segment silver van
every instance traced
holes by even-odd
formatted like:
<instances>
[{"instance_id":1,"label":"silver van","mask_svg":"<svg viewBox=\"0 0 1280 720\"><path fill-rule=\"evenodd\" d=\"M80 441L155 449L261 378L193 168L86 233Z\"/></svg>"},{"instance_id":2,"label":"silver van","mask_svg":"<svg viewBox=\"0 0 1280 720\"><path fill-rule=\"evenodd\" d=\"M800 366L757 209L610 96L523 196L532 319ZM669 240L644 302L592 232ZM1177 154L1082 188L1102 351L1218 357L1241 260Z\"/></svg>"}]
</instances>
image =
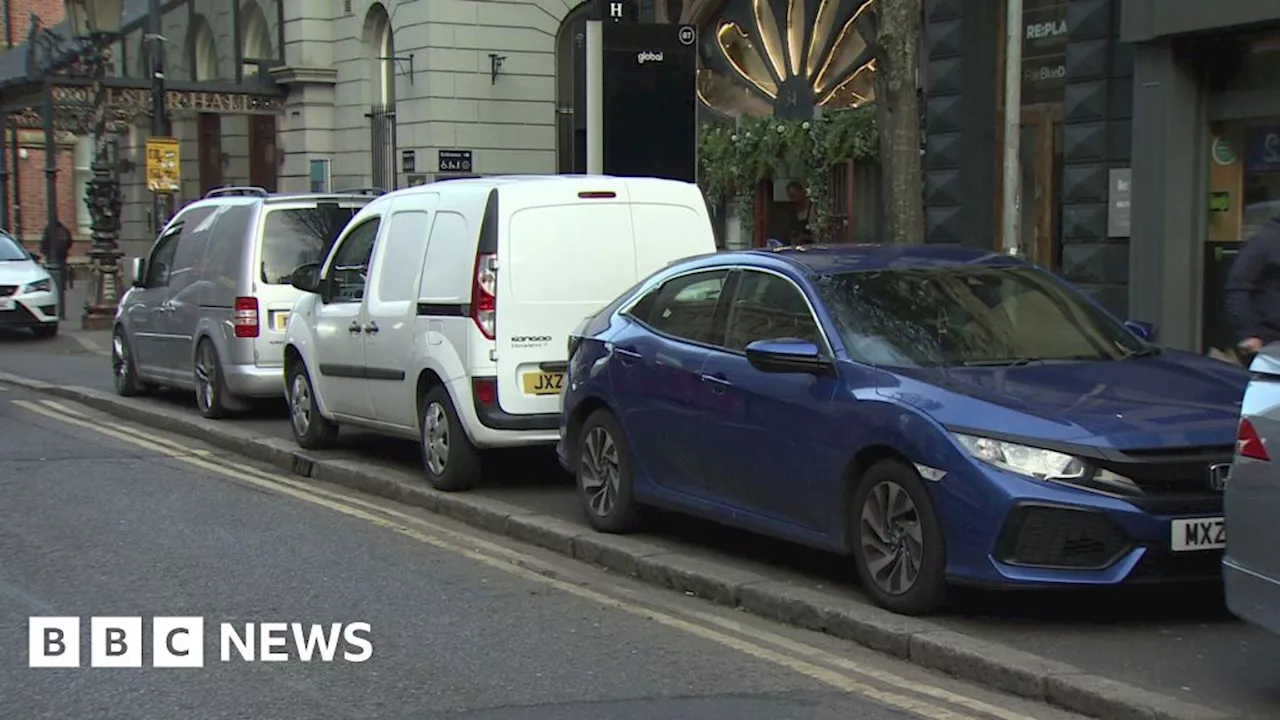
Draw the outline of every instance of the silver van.
<instances>
[{"instance_id":1,"label":"silver van","mask_svg":"<svg viewBox=\"0 0 1280 720\"><path fill-rule=\"evenodd\" d=\"M132 286L121 299L114 324L111 354L115 390L126 397L160 386L194 390L201 413L210 419L247 408L250 398L283 396L284 332L291 308L301 293L289 284L295 267L322 259L352 216L382 191L373 189L323 194L271 194L260 188L219 188L185 207L166 225L146 257L131 260Z\"/></svg>"}]
</instances>

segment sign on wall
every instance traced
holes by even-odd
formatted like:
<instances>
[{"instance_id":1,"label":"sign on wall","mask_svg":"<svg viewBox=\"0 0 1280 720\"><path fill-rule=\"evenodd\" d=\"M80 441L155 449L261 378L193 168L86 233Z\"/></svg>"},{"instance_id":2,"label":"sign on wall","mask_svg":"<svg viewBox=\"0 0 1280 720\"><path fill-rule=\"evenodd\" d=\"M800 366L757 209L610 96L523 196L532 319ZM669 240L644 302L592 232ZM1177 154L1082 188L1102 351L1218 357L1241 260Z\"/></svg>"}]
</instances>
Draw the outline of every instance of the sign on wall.
<instances>
[{"instance_id":1,"label":"sign on wall","mask_svg":"<svg viewBox=\"0 0 1280 720\"><path fill-rule=\"evenodd\" d=\"M1023 20L1022 105L1062 101L1066 74L1065 61L1069 27L1067 21L1068 0L1024 0Z\"/></svg>"},{"instance_id":2,"label":"sign on wall","mask_svg":"<svg viewBox=\"0 0 1280 720\"><path fill-rule=\"evenodd\" d=\"M176 138L166 137L151 137L146 140L146 155L147 187L150 192L163 194L178 193L181 188L180 157L180 143Z\"/></svg>"},{"instance_id":3,"label":"sign on wall","mask_svg":"<svg viewBox=\"0 0 1280 720\"><path fill-rule=\"evenodd\" d=\"M1108 237L1130 237L1131 231L1131 170L1127 168L1110 169L1109 176L1108 215L1107 219L1108 227Z\"/></svg>"},{"instance_id":4,"label":"sign on wall","mask_svg":"<svg viewBox=\"0 0 1280 720\"><path fill-rule=\"evenodd\" d=\"M416 151L412 149L401 150L401 172L408 174L416 172Z\"/></svg>"},{"instance_id":5,"label":"sign on wall","mask_svg":"<svg viewBox=\"0 0 1280 720\"><path fill-rule=\"evenodd\" d=\"M1251 129L1249 135L1248 150L1246 156L1246 172L1260 174L1275 174L1280 173L1280 126L1265 126Z\"/></svg>"},{"instance_id":6,"label":"sign on wall","mask_svg":"<svg viewBox=\"0 0 1280 720\"><path fill-rule=\"evenodd\" d=\"M473 156L473 150L438 150L438 173L471 173L474 167Z\"/></svg>"}]
</instances>

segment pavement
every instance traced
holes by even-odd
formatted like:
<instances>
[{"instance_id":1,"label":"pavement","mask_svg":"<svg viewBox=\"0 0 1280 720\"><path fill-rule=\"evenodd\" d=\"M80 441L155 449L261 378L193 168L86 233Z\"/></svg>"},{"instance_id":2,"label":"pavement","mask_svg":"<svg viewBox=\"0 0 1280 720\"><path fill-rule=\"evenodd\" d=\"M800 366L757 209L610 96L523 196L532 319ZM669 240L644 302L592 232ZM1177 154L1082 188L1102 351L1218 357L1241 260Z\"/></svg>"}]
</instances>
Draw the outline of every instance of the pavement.
<instances>
[{"instance_id":1,"label":"pavement","mask_svg":"<svg viewBox=\"0 0 1280 720\"><path fill-rule=\"evenodd\" d=\"M172 394L126 402L111 395L108 363L92 346L107 348L108 337L64 337L46 343L0 338L0 371L51 384L45 391L77 398L118 415L219 443L313 479L320 477L407 503L423 506L603 565L671 587L702 586L689 591L780 620L845 637L934 668L1101 717L1201 717L1274 718L1280 715L1280 684L1272 669L1280 665L1280 640L1236 619L1225 610L1219 587L1173 586L1141 592L1016 593L958 592L948 612L923 623L878 615L857 588L851 566L843 558L671 515L653 517L644 534L617 541L629 549L612 558L573 548L573 542L587 547L594 534L587 532L569 479L548 452L514 453L487 467L485 483L470 494L441 498L424 488L415 444L343 431L341 451L301 456L291 441L282 403L267 403L241 418L215 423L198 419L189 398ZM920 638L939 632L964 646L963 661L948 663L922 649ZM660 573L637 547L678 558L690 567ZM788 590L788 597L765 602L743 589L762 580ZM1057 678L1072 678L1091 687L1066 694ZM509 519L526 515L545 523L536 532Z\"/></svg>"},{"instance_id":2,"label":"pavement","mask_svg":"<svg viewBox=\"0 0 1280 720\"><path fill-rule=\"evenodd\" d=\"M0 692L7 718L299 718L454 718L478 720L566 719L835 720L1078 720L1081 716L953 679L824 634L795 629L624 577L432 513L292 476L210 444L122 420L80 404L10 384L0 385ZM357 645L337 643L337 653L305 661L287 632L280 663L221 657L218 627L268 623L367 623L368 655ZM82 660L77 668L28 668L28 623L31 616L80 618ZM151 622L156 617L203 618L203 667L178 670L154 667ZM93 616L139 617L143 626L137 667L108 669L89 665Z\"/></svg>"}]
</instances>

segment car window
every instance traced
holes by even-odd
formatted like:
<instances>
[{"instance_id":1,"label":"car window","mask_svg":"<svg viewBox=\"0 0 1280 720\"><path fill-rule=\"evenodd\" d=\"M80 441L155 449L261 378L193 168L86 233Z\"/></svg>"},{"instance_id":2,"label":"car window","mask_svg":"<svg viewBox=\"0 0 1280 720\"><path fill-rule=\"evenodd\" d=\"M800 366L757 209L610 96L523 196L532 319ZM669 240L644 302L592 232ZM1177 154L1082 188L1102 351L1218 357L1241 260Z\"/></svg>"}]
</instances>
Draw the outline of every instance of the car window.
<instances>
[{"instance_id":1,"label":"car window","mask_svg":"<svg viewBox=\"0 0 1280 720\"><path fill-rule=\"evenodd\" d=\"M1147 346L1078 291L1040 270L1021 267L969 267L921 270L865 271L830 275L818 280L821 296L850 355L863 362L889 366L938 365L980 365L1042 360L1118 360Z\"/></svg>"},{"instance_id":2,"label":"car window","mask_svg":"<svg viewBox=\"0 0 1280 720\"><path fill-rule=\"evenodd\" d=\"M653 290L631 309L629 314L659 332L676 337L706 344L720 344L724 336L723 327L718 326L716 313L722 289L728 274L728 270L716 270L677 277L670 280Z\"/></svg>"},{"instance_id":3,"label":"car window","mask_svg":"<svg viewBox=\"0 0 1280 720\"><path fill-rule=\"evenodd\" d=\"M332 302L360 302L363 298L367 281L368 268L380 224L380 218L372 218L365 221L346 235L334 258L327 278L332 284Z\"/></svg>"},{"instance_id":4,"label":"car window","mask_svg":"<svg viewBox=\"0 0 1280 720\"><path fill-rule=\"evenodd\" d=\"M168 284L177 247L177 243L182 226L174 226L160 239L152 252L150 261L146 269L146 287L151 288L166 287Z\"/></svg>"},{"instance_id":5,"label":"car window","mask_svg":"<svg viewBox=\"0 0 1280 720\"><path fill-rule=\"evenodd\" d=\"M339 235L359 208L342 207L334 203L320 203L316 208L284 208L268 210L264 221L261 270L261 281L270 284L289 284L294 270L304 264L322 261Z\"/></svg>"},{"instance_id":6,"label":"car window","mask_svg":"<svg viewBox=\"0 0 1280 720\"><path fill-rule=\"evenodd\" d=\"M375 296L379 302L399 302L414 299L421 262L427 244L429 223L427 212L415 210L394 212L389 221L388 238L394 238L394 242L384 244L378 269Z\"/></svg>"},{"instance_id":7,"label":"car window","mask_svg":"<svg viewBox=\"0 0 1280 720\"><path fill-rule=\"evenodd\" d=\"M813 315L800 289L791 281L778 275L754 271L743 271L730 309L726 346L735 350L742 350L750 343L760 340L792 338L808 341L822 348L825 344Z\"/></svg>"}]
</instances>

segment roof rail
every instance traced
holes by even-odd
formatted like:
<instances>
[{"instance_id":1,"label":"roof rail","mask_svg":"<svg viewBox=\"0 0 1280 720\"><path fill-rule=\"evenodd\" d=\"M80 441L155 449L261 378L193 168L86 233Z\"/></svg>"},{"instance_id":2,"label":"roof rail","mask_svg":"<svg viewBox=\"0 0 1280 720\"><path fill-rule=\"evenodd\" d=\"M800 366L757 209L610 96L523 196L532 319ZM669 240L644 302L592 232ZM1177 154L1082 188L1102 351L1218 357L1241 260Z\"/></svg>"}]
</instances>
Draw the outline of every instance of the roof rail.
<instances>
[{"instance_id":1,"label":"roof rail","mask_svg":"<svg viewBox=\"0 0 1280 720\"><path fill-rule=\"evenodd\" d=\"M271 194L264 188L255 186L227 186L210 190L204 197L207 199L210 198L226 196L244 196L267 197Z\"/></svg>"},{"instance_id":2,"label":"roof rail","mask_svg":"<svg viewBox=\"0 0 1280 720\"><path fill-rule=\"evenodd\" d=\"M387 193L386 189L378 187L364 187L360 188L352 188L336 190L331 194L340 195L372 195L377 196Z\"/></svg>"}]
</instances>

